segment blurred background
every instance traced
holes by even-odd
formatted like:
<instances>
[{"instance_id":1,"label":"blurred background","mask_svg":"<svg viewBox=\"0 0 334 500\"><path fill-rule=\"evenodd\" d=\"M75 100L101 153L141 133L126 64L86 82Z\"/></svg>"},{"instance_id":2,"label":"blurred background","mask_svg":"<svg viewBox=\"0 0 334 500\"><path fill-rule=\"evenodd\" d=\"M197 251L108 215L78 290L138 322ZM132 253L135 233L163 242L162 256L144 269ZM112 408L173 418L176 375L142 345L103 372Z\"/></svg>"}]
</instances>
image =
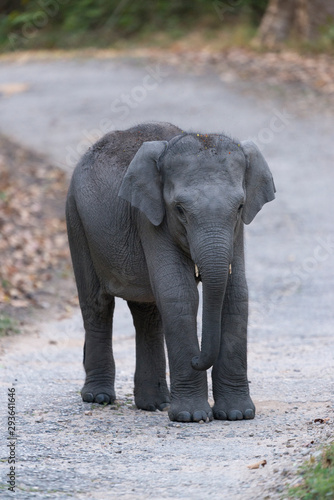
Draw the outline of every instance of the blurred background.
<instances>
[{"instance_id":1,"label":"blurred background","mask_svg":"<svg viewBox=\"0 0 334 500\"><path fill-rule=\"evenodd\" d=\"M333 131L334 73L334 2L323 0L231 0L152 1L132 2L126 0L105 2L101 0L1 0L0 9L0 132L1 149L0 214L2 264L0 272L0 310L4 311L4 333L12 328L9 316L24 317L28 307L50 308L53 304L60 314L69 314L77 303L68 251L63 209L70 175L80 157L96 140L107 132L149 120L168 121L187 129L209 132L223 131L241 139L253 139L264 153L273 171L279 194L278 202L270 209L271 220L259 213L259 226L250 226L248 247L253 283L253 314L261 310L261 298L265 293L273 297L271 310L284 295L294 294L309 279L308 272L302 278L296 263L312 254L315 243L308 212L320 217L327 211L328 197L326 193L333 154L328 144ZM256 246L261 242L267 269L272 262L270 283L265 279L261 265L256 259ZM267 237L275 220L281 252ZM304 197L296 196L296 183L309 195L309 210L302 210ZM315 184L324 192L321 200L316 199ZM323 168L321 176L313 167Z\"/></svg>"},{"instance_id":2,"label":"blurred background","mask_svg":"<svg viewBox=\"0 0 334 500\"><path fill-rule=\"evenodd\" d=\"M331 161L327 138L332 132L332 113L334 98L334 2L325 0L238 0L144 1L140 2L89 0L1 0L0 5L0 131L1 150L0 213L2 264L0 272L0 309L17 317L29 307L49 307L54 301L62 314L68 314L76 303L67 245L63 208L70 175L80 156L104 133L148 120L169 121L187 129L209 132L223 131L241 139L253 139L263 151L273 169L277 185L283 184L284 188L275 213L278 219L289 206L286 225L294 236L300 215L296 213L299 200L292 201L301 155L313 174L312 158L316 151L327 148L326 165ZM295 262L301 243L296 239L296 248L281 254L282 265ZM9 331L11 323L3 316L4 332ZM64 277L70 277L70 295L64 285ZM319 211L325 210L326 196L319 205ZM258 300L264 281L259 280ZM263 246L269 243L264 232Z\"/></svg>"},{"instance_id":3,"label":"blurred background","mask_svg":"<svg viewBox=\"0 0 334 500\"><path fill-rule=\"evenodd\" d=\"M332 1L322 0L190 0L185 1L171 0L132 2L125 0L104 2L103 0L79 0L70 2L66 0L2 0L0 8L0 44L5 51L26 48L47 48L118 47L123 47L133 43L167 47L178 41L191 43L193 49L194 37L200 45L209 44L217 48L232 46L246 46L256 38L256 43L271 47L284 43L314 50L332 50L334 38L334 6Z\"/></svg>"},{"instance_id":4,"label":"blurred background","mask_svg":"<svg viewBox=\"0 0 334 500\"><path fill-rule=\"evenodd\" d=\"M64 216L65 198L71 174L81 155L103 134L150 120L168 121L188 131L226 133L240 140L252 139L262 151L272 171L277 189L276 200L264 206L246 232L246 266L250 297L249 344L249 376L252 381L252 395L261 408L259 431L253 439L258 457L268 457L281 432L291 415L291 403L296 420L290 436L299 436L295 449L277 451L295 466L297 450L305 456L311 445L324 439L322 435L304 434L308 420L328 415L333 392L334 230L333 226L334 138L334 0L118 0L0 0L0 337L17 335L31 325L39 337L27 350L23 335L8 339L13 345L12 356L1 362L10 372L3 386L16 377L20 379L19 400L31 413L33 432L22 427L19 450L29 472L22 476L22 498L38 484L42 496L54 484L61 493L86 490L88 497L109 498L101 474L105 467L105 455L97 462L89 431L84 447L80 436L73 470L64 471L62 441L52 441L53 461L58 460L59 477L56 483L45 454L50 454L40 445L42 420L35 420L36 400L51 411L45 420L57 422L60 406L73 420L80 398L78 391L83 378L81 364L83 332L68 246ZM229 483L228 498L237 487L248 436L245 425L239 439L228 440L231 462L213 478L204 464L215 462L219 468L222 460L212 460L213 454L192 453L189 462L197 464L191 479L200 483L192 498L218 497ZM134 331L126 303L118 300L114 322L118 396L125 406L131 401L134 365ZM168 469L156 466L155 456L151 461L157 482L146 485L156 498L161 498L160 479ZM114 481L124 494L134 477L124 452L124 475ZM261 481L286 481L285 475L270 473L269 459ZM269 498L258 493L258 475L252 478L254 495L246 498ZM143 491L141 480L149 462L139 462L139 492ZM82 465L82 448L92 451L85 470ZM262 431L265 419L271 425L266 440ZM205 440L196 435L197 447L208 442L205 428ZM131 413L124 412L124 420L130 428ZM100 435L105 447L104 428L99 420ZM212 439L220 446L213 423ZM45 345L44 358L35 346ZM58 432L46 435L48 445ZM246 463L254 461L251 454Z\"/></svg>"}]
</instances>

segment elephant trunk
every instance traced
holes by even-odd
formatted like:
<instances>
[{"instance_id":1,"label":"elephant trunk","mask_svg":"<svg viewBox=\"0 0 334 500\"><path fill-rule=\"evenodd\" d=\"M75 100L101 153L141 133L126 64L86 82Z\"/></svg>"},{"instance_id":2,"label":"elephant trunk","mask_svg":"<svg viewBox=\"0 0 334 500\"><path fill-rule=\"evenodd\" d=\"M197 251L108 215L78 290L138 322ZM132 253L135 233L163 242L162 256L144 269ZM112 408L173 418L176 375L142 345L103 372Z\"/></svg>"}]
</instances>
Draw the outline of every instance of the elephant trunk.
<instances>
[{"instance_id":1,"label":"elephant trunk","mask_svg":"<svg viewBox=\"0 0 334 500\"><path fill-rule=\"evenodd\" d=\"M201 255L196 263L200 272L203 285L202 341L200 355L192 358L192 366L195 370L204 371L211 367L215 362L219 354L221 338L221 324L223 303L228 279L229 267L232 257L232 253L228 245L221 242L214 242L210 241L210 250Z\"/></svg>"}]
</instances>

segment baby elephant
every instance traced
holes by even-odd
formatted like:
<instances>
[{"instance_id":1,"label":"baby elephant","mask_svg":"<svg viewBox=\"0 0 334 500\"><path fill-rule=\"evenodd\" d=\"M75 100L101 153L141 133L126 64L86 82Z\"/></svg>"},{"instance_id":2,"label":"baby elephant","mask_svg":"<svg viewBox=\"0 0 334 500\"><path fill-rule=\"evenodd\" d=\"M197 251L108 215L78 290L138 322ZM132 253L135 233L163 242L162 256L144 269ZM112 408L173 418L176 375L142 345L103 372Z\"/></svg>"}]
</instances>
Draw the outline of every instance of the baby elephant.
<instances>
[{"instance_id":1,"label":"baby elephant","mask_svg":"<svg viewBox=\"0 0 334 500\"><path fill-rule=\"evenodd\" d=\"M275 189L272 176L264 157L252 141L238 142L222 134L188 133L168 123L147 123L122 131L115 131L106 135L87 151L74 171L67 199L67 225L71 253L85 330L84 363L86 378L81 394L85 402L113 403L115 399L115 367L112 345L112 326L115 296L125 299L131 311L136 331L136 367L134 381L135 402L138 408L151 411L169 407L169 419L179 422L250 419L254 418L255 408L249 394L247 375L247 333L248 295L244 264L243 224L249 224L265 203L274 199ZM198 307L197 283L203 282L203 318L201 351L198 344L196 319ZM209 406L206 371L212 366L214 408ZM167 386L164 337L167 345L170 370L170 393Z\"/></svg>"}]
</instances>

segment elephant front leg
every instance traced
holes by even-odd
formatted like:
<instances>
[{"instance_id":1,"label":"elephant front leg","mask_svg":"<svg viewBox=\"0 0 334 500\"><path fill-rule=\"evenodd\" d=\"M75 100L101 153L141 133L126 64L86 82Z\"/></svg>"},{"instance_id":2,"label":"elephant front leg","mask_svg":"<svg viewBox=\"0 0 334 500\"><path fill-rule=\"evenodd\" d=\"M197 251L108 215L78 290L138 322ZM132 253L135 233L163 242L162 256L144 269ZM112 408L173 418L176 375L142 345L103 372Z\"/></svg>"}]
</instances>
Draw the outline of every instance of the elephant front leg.
<instances>
[{"instance_id":1,"label":"elephant front leg","mask_svg":"<svg viewBox=\"0 0 334 500\"><path fill-rule=\"evenodd\" d=\"M168 413L170 420L182 422L195 422L213 420L212 411L208 401L207 376L206 372L197 371L192 368L191 362L194 357L199 355L199 348L197 334L197 325L198 293L195 279L193 262L180 252L162 225L154 229L150 226L146 228L151 235L151 240L143 238L142 241L149 266L150 279L157 306L161 316L168 354L170 377L170 389L171 405Z\"/></svg>"},{"instance_id":2,"label":"elephant front leg","mask_svg":"<svg viewBox=\"0 0 334 500\"><path fill-rule=\"evenodd\" d=\"M188 422L211 421L213 417L211 408L208 402L207 376L206 371L201 372L193 369L191 365L191 361L193 357L198 355L199 349L197 335L197 329L196 318L197 308L192 307L181 301L176 301L169 303L168 309L164 303L165 313L163 314L164 322L164 328L168 353L170 373L171 403L169 413L169 417L171 421Z\"/></svg>"},{"instance_id":3,"label":"elephant front leg","mask_svg":"<svg viewBox=\"0 0 334 500\"><path fill-rule=\"evenodd\" d=\"M248 291L243 266L239 270L236 266L232 266L232 275L230 273L224 301L222 317L222 336L219 356L212 370L213 394L215 402L213 409L214 419L229 420L254 419L255 414L255 407L250 397L247 373L247 332L248 310Z\"/></svg>"}]
</instances>

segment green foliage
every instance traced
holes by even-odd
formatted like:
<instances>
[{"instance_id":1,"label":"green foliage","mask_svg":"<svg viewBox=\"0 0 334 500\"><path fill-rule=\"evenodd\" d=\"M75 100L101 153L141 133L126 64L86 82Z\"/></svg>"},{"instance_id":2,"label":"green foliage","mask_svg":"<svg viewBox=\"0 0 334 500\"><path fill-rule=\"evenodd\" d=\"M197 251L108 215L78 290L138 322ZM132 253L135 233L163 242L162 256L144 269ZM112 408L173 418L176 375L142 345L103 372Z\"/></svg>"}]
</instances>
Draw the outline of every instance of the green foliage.
<instances>
[{"instance_id":1,"label":"green foliage","mask_svg":"<svg viewBox=\"0 0 334 500\"><path fill-rule=\"evenodd\" d=\"M324 49L328 49L330 47L334 47L334 18L330 18L326 24L326 25L322 26L320 30L320 38L319 43Z\"/></svg>"},{"instance_id":2,"label":"green foliage","mask_svg":"<svg viewBox=\"0 0 334 500\"><path fill-rule=\"evenodd\" d=\"M314 459L305 464L301 470L303 479L301 485L289 489L289 498L295 498L299 500L329 500L334 498L334 442L327 446L323 450L321 460L317 461Z\"/></svg>"},{"instance_id":3,"label":"green foliage","mask_svg":"<svg viewBox=\"0 0 334 500\"><path fill-rule=\"evenodd\" d=\"M0 314L0 337L8 335L12 333L18 333L19 331L16 325L16 322L10 317L6 315L2 314Z\"/></svg>"},{"instance_id":4,"label":"green foliage","mask_svg":"<svg viewBox=\"0 0 334 500\"><path fill-rule=\"evenodd\" d=\"M223 29L232 18L236 23L240 17L246 15L257 24L266 7L268 0L161 0L146 0L139 2L134 2L130 0L78 0L74 1L62 0L5 0L4 5L0 7L0 44L7 48L26 48L51 44L61 47L68 43L73 45L85 43L96 45L108 45L120 39L147 33L163 32L184 33L188 30L203 25L212 29Z\"/></svg>"}]
</instances>

